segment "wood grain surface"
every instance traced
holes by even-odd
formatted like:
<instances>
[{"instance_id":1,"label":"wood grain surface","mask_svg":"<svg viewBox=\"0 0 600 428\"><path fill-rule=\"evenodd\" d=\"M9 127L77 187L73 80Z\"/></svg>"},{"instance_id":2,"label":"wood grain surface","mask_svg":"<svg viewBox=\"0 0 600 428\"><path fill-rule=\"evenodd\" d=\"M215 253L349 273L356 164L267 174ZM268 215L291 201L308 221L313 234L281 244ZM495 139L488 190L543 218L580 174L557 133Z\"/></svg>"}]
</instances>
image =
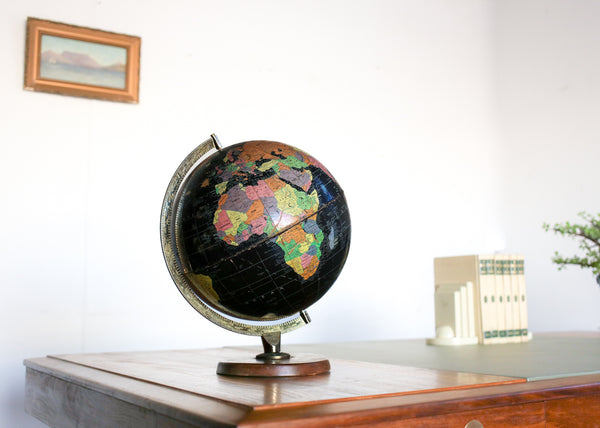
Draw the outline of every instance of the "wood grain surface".
<instances>
[{"instance_id":1,"label":"wood grain surface","mask_svg":"<svg viewBox=\"0 0 600 428\"><path fill-rule=\"evenodd\" d=\"M547 416L547 428L564 428L576 426L596 427L600 427L600 394L587 396L571 398L570 399L549 401L546 408Z\"/></svg>"},{"instance_id":2,"label":"wood grain surface","mask_svg":"<svg viewBox=\"0 0 600 428\"><path fill-rule=\"evenodd\" d=\"M319 375L295 378L265 379L220 376L215 373L219 361L252 358L256 352L242 349L224 348L220 349L140 352L63 355L49 357L56 359L136 379L222 400L235 404L256 407L285 404L311 402L335 401L378 396L418 393L476 387L480 386L524 382L522 379L499 376L389 365L347 360L331 359L331 372Z\"/></svg>"},{"instance_id":3,"label":"wood grain surface","mask_svg":"<svg viewBox=\"0 0 600 428\"><path fill-rule=\"evenodd\" d=\"M467 426L471 421L478 421L482 426L487 428L492 427L497 428L501 427L508 428L545 428L545 416L543 403L533 403L529 404L510 406L474 411L453 413L419 418L415 418L400 420L390 419L380 422L369 422L365 424L357 425L353 427L386 428L444 428L455 427L462 428Z\"/></svg>"}]
</instances>

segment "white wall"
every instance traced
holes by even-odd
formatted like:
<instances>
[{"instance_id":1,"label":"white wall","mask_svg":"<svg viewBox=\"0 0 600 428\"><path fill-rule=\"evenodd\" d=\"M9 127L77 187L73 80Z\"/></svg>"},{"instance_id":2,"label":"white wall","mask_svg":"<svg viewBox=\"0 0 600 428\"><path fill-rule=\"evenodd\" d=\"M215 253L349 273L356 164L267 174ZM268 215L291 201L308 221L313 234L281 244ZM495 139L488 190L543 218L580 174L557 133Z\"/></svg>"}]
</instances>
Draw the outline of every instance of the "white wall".
<instances>
[{"instance_id":1,"label":"white wall","mask_svg":"<svg viewBox=\"0 0 600 428\"><path fill-rule=\"evenodd\" d=\"M0 4L2 69L0 84L0 181L5 202L0 218L4 226L0 247L3 281L0 287L0 374L0 427L41 426L32 418L22 415L24 358L58 353L202 347L257 343L257 339L226 332L198 316L178 293L162 260L159 237L159 219L163 193L174 170L187 153L214 131L225 145L251 139L275 139L303 148L325 163L345 188L353 220L353 242L347 266L332 290L309 310L314 323L284 337L284 343L421 337L433 335L432 257L509 249L527 254L532 330L598 327L597 291L589 277L575 272L557 273L547 260L560 242L539 232L542 221L559 221L581 209L598 210L589 193L598 173L592 168L595 125L575 114L580 110L590 119L597 99L584 89L564 107L552 89L565 75L555 69L550 77L544 67L553 53L530 52L531 71L520 70L523 39L511 32L518 3L422 1L270 1L252 2L75 0L25 0ZM30 16L142 36L140 105L129 105L22 91L25 20ZM563 167L567 144L574 144L587 168L568 162L563 179L577 187L579 194L552 200L511 185L532 176L536 193L559 180L547 167ZM557 294L566 280L587 296L587 302L572 298L583 308L566 323L555 323L553 313L559 301L546 296L546 284L552 283ZM560 52L570 56L571 88L582 75L593 88L595 65L584 50L572 52L567 41ZM534 133L540 143L553 142L542 164L508 159ZM567 3L549 2L547 7L533 2L519 22L524 33L528 17ZM533 123L523 119L530 105L546 108ZM535 38L540 45L551 26L542 20ZM588 27L589 49L600 37L600 29ZM578 31L565 24L560 35L567 40ZM517 201L524 207L522 217L506 208ZM547 122L564 134L538 128ZM571 113L565 125L558 128L565 109ZM568 130L578 129L576 142ZM533 157L535 146L525 152Z\"/></svg>"},{"instance_id":2,"label":"white wall","mask_svg":"<svg viewBox=\"0 0 600 428\"><path fill-rule=\"evenodd\" d=\"M525 253L528 284L530 321L533 332L600 328L600 289L596 284L592 273L575 267L559 272L550 260L556 250L566 255L581 253L574 242L541 230L541 224L578 220L577 213L584 210L594 214L600 212L599 186L600 181L600 56L598 49L600 38L600 1L526 1L496 1L494 15L494 81L496 109L495 114L500 144L497 149L500 172L498 179L503 189L502 226L507 242L507 250Z\"/></svg>"}]
</instances>

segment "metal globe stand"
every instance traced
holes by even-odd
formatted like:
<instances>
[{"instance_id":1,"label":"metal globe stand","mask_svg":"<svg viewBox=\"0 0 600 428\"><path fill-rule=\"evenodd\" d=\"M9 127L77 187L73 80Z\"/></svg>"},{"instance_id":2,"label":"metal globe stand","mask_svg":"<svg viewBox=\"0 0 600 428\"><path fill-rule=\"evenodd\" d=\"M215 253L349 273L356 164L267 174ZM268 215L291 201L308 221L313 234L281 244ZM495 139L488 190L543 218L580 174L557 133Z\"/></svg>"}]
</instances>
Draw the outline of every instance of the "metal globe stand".
<instances>
[{"instance_id":1,"label":"metal globe stand","mask_svg":"<svg viewBox=\"0 0 600 428\"><path fill-rule=\"evenodd\" d=\"M213 133L210 138L199 145L184 159L175 172L166 191L161 213L161 239L163 254L171 276L182 295L194 309L210 321L227 330L246 335L261 336L264 351L252 359L244 361L228 361L218 363L217 370L218 375L261 377L304 376L326 373L330 370L329 360L314 354L301 354L294 356L281 351L281 334L294 330L309 323L310 319L306 312L302 311L296 315L269 322L262 322L255 320L244 320L221 312L207 303L210 299L194 288L186 274L191 272L182 249L179 223L180 217L178 210L181 200L181 192L191 172L208 156L221 148L218 138Z\"/></svg>"}]
</instances>

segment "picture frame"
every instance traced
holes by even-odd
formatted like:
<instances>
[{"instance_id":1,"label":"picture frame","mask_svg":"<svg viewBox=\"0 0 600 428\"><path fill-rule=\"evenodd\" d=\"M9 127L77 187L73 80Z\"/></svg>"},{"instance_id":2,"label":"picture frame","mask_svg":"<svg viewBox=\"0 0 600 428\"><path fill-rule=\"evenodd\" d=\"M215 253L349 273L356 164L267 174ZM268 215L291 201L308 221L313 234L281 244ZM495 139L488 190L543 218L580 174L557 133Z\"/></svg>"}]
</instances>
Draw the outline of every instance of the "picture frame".
<instances>
[{"instance_id":1,"label":"picture frame","mask_svg":"<svg viewBox=\"0 0 600 428\"><path fill-rule=\"evenodd\" d=\"M139 103L139 78L141 41L140 37L104 31L29 17L27 21L24 85L24 89L74 96L121 102Z\"/></svg>"}]
</instances>

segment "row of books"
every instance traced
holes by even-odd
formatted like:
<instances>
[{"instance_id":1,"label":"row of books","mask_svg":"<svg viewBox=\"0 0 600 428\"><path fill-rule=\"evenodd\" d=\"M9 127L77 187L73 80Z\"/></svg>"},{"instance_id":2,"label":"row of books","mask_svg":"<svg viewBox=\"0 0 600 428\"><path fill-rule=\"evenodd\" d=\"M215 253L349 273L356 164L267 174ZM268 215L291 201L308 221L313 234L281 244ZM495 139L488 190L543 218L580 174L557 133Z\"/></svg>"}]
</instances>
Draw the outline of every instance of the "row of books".
<instances>
[{"instance_id":1,"label":"row of books","mask_svg":"<svg viewBox=\"0 0 600 428\"><path fill-rule=\"evenodd\" d=\"M528 324L526 288L524 272L524 258L519 255L470 255L472 256L442 257L434 259L436 322L436 331L438 336L442 330L450 328L455 338L471 339L474 343L487 344L524 342L530 340Z\"/></svg>"}]
</instances>

